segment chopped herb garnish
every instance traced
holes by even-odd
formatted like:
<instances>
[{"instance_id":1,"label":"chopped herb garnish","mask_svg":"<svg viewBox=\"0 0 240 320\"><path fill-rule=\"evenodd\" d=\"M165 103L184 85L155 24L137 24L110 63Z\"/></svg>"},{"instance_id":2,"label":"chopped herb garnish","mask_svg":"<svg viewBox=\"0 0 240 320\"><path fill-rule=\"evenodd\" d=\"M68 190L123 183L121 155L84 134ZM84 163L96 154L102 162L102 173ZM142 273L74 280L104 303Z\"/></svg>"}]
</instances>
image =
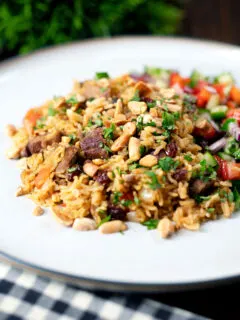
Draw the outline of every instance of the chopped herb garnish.
<instances>
[{"instance_id":1,"label":"chopped herb garnish","mask_svg":"<svg viewBox=\"0 0 240 320\"><path fill-rule=\"evenodd\" d=\"M199 178L204 182L209 182L207 181L212 180L216 179L217 175L216 171L215 171L216 169L211 166L207 165L207 163L205 159L204 159L200 161L200 169L198 171L194 171L192 174L192 177L195 178Z\"/></svg>"},{"instance_id":2,"label":"chopped herb garnish","mask_svg":"<svg viewBox=\"0 0 240 320\"><path fill-rule=\"evenodd\" d=\"M51 107L49 107L48 112L48 116L54 116L58 113L57 110L56 110Z\"/></svg>"},{"instance_id":3,"label":"chopped herb garnish","mask_svg":"<svg viewBox=\"0 0 240 320\"><path fill-rule=\"evenodd\" d=\"M174 129L175 125L175 118L173 114L169 113L164 111L162 115L162 120L163 118L162 125L162 126L165 130L170 131Z\"/></svg>"},{"instance_id":4,"label":"chopped herb garnish","mask_svg":"<svg viewBox=\"0 0 240 320\"><path fill-rule=\"evenodd\" d=\"M106 211L104 210L98 210L98 213L103 216L107 215L106 214Z\"/></svg>"},{"instance_id":5,"label":"chopped herb garnish","mask_svg":"<svg viewBox=\"0 0 240 320\"><path fill-rule=\"evenodd\" d=\"M87 126L90 127L94 125L91 119L88 121L88 122Z\"/></svg>"},{"instance_id":6,"label":"chopped herb garnish","mask_svg":"<svg viewBox=\"0 0 240 320\"><path fill-rule=\"evenodd\" d=\"M91 97L87 99L89 100L87 101L91 102L96 99L94 98L96 97Z\"/></svg>"},{"instance_id":7,"label":"chopped herb garnish","mask_svg":"<svg viewBox=\"0 0 240 320\"><path fill-rule=\"evenodd\" d=\"M193 160L191 156L189 155L185 155L184 158L185 160L189 161L189 162Z\"/></svg>"},{"instance_id":8,"label":"chopped herb garnish","mask_svg":"<svg viewBox=\"0 0 240 320\"><path fill-rule=\"evenodd\" d=\"M235 204L235 208L236 210L240 209L240 194L237 189L238 188L234 187L233 192L234 200Z\"/></svg>"},{"instance_id":9,"label":"chopped herb garnish","mask_svg":"<svg viewBox=\"0 0 240 320\"><path fill-rule=\"evenodd\" d=\"M36 129L40 129L44 128L45 124L44 121L45 123L46 117L42 117L36 121Z\"/></svg>"},{"instance_id":10,"label":"chopped herb garnish","mask_svg":"<svg viewBox=\"0 0 240 320\"><path fill-rule=\"evenodd\" d=\"M140 199L139 198L135 196L134 199L135 204L138 205L140 204Z\"/></svg>"},{"instance_id":11,"label":"chopped herb garnish","mask_svg":"<svg viewBox=\"0 0 240 320\"><path fill-rule=\"evenodd\" d=\"M149 126L156 127L156 123L153 121L147 122L149 123L144 123L143 121L143 117L141 116L140 115L137 119L137 121L136 126L138 131L140 131L144 129L142 128Z\"/></svg>"},{"instance_id":12,"label":"chopped herb garnish","mask_svg":"<svg viewBox=\"0 0 240 320\"><path fill-rule=\"evenodd\" d=\"M129 100L131 101L140 101L139 91L137 90L136 90L133 97Z\"/></svg>"},{"instance_id":13,"label":"chopped herb garnish","mask_svg":"<svg viewBox=\"0 0 240 320\"><path fill-rule=\"evenodd\" d=\"M202 203L200 202L206 201L210 199L210 196L204 196L196 195L194 198L197 203Z\"/></svg>"},{"instance_id":14,"label":"chopped herb garnish","mask_svg":"<svg viewBox=\"0 0 240 320\"><path fill-rule=\"evenodd\" d=\"M118 204L120 202L120 198L122 195L122 193L117 191L118 192L114 192L113 195L113 199L112 200L113 204Z\"/></svg>"},{"instance_id":15,"label":"chopped herb garnish","mask_svg":"<svg viewBox=\"0 0 240 320\"><path fill-rule=\"evenodd\" d=\"M140 145L139 150L141 157L146 153L146 147L142 145Z\"/></svg>"},{"instance_id":16,"label":"chopped herb garnish","mask_svg":"<svg viewBox=\"0 0 240 320\"><path fill-rule=\"evenodd\" d=\"M128 167L130 171L135 169L141 167L140 164L135 162L136 163L131 163L133 164L129 165L129 167Z\"/></svg>"},{"instance_id":17,"label":"chopped herb garnish","mask_svg":"<svg viewBox=\"0 0 240 320\"><path fill-rule=\"evenodd\" d=\"M100 91L104 93L105 92L109 89L107 88L102 88L104 87L100 88Z\"/></svg>"},{"instance_id":18,"label":"chopped herb garnish","mask_svg":"<svg viewBox=\"0 0 240 320\"><path fill-rule=\"evenodd\" d=\"M108 152L106 153L112 153L111 149L106 145L104 143L100 142L99 147L104 149L104 150Z\"/></svg>"},{"instance_id":19,"label":"chopped herb garnish","mask_svg":"<svg viewBox=\"0 0 240 320\"><path fill-rule=\"evenodd\" d=\"M162 169L162 170L166 172L171 170L175 170L178 166L179 165L179 161L176 161L171 158L171 157L165 157L161 159L160 159L157 166Z\"/></svg>"},{"instance_id":20,"label":"chopped herb garnish","mask_svg":"<svg viewBox=\"0 0 240 320\"><path fill-rule=\"evenodd\" d=\"M108 216L101 220L97 227L99 227L103 224L111 220L111 215L108 215Z\"/></svg>"},{"instance_id":21,"label":"chopped herb garnish","mask_svg":"<svg viewBox=\"0 0 240 320\"><path fill-rule=\"evenodd\" d=\"M95 78L98 80L104 78L109 78L109 76L107 72L98 72L95 74Z\"/></svg>"},{"instance_id":22,"label":"chopped herb garnish","mask_svg":"<svg viewBox=\"0 0 240 320\"><path fill-rule=\"evenodd\" d=\"M157 228L159 220L155 219L151 219L149 220L142 223L142 224L147 227L148 230L152 230Z\"/></svg>"},{"instance_id":23,"label":"chopped herb garnish","mask_svg":"<svg viewBox=\"0 0 240 320\"><path fill-rule=\"evenodd\" d=\"M151 180L150 184L149 182L148 184L151 189L155 190L161 188L161 184L159 183L157 175L152 171L147 171L146 174Z\"/></svg>"},{"instance_id":24,"label":"chopped herb garnish","mask_svg":"<svg viewBox=\"0 0 240 320\"><path fill-rule=\"evenodd\" d=\"M77 167L71 167L66 170L70 173L73 172L77 170Z\"/></svg>"},{"instance_id":25,"label":"chopped herb garnish","mask_svg":"<svg viewBox=\"0 0 240 320\"><path fill-rule=\"evenodd\" d=\"M70 134L67 136L71 139L70 140L69 144L73 144L76 139L76 135L74 134Z\"/></svg>"},{"instance_id":26,"label":"chopped herb garnish","mask_svg":"<svg viewBox=\"0 0 240 320\"><path fill-rule=\"evenodd\" d=\"M153 102L147 102L147 107L150 109L156 107L156 101L151 101Z\"/></svg>"},{"instance_id":27,"label":"chopped herb garnish","mask_svg":"<svg viewBox=\"0 0 240 320\"><path fill-rule=\"evenodd\" d=\"M127 207L133 203L133 201L131 200L127 200L123 199L122 201L121 199L121 203L120 201L121 205L122 205L126 207Z\"/></svg>"},{"instance_id":28,"label":"chopped herb garnish","mask_svg":"<svg viewBox=\"0 0 240 320\"><path fill-rule=\"evenodd\" d=\"M75 96L73 96L68 99L66 101L67 104L72 104L70 105L78 104L78 101Z\"/></svg>"},{"instance_id":29,"label":"chopped herb garnish","mask_svg":"<svg viewBox=\"0 0 240 320\"><path fill-rule=\"evenodd\" d=\"M96 119L95 122L95 124L99 127L103 126L103 123L101 119Z\"/></svg>"},{"instance_id":30,"label":"chopped herb garnish","mask_svg":"<svg viewBox=\"0 0 240 320\"><path fill-rule=\"evenodd\" d=\"M116 128L117 127L113 124L110 124L112 125L108 128L105 128L103 132L104 134L104 138L107 139L112 140L114 137L114 132Z\"/></svg>"},{"instance_id":31,"label":"chopped herb garnish","mask_svg":"<svg viewBox=\"0 0 240 320\"><path fill-rule=\"evenodd\" d=\"M208 207L207 212L212 213L215 211L215 208L209 208Z\"/></svg>"}]
</instances>

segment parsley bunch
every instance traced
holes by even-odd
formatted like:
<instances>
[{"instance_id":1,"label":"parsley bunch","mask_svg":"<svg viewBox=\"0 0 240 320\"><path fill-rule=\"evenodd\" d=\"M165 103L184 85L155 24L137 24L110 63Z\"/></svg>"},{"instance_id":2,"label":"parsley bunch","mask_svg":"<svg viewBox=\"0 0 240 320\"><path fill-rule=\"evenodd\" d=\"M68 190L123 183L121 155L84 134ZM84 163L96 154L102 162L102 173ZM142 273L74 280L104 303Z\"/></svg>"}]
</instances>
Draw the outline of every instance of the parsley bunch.
<instances>
[{"instance_id":1,"label":"parsley bunch","mask_svg":"<svg viewBox=\"0 0 240 320\"><path fill-rule=\"evenodd\" d=\"M26 53L35 49L49 45L57 44L92 37L103 37L121 34L172 34L178 31L183 15L179 0L174 0L170 3L166 0L157 1L155 0L123 0L120 2L116 0L104 0L100 1L94 0L85 1L75 0L70 1L60 0L56 1L50 0L1 0L0 5L0 48L1 58L20 53Z\"/></svg>"}]
</instances>

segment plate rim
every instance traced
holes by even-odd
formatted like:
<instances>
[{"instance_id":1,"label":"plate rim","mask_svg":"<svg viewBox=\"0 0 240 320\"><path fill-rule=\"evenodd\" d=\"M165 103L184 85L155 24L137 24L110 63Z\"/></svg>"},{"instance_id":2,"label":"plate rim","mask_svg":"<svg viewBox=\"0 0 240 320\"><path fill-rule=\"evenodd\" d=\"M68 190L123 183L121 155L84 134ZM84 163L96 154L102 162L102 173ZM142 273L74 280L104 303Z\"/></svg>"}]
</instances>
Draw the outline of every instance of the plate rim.
<instances>
[{"instance_id":1,"label":"plate rim","mask_svg":"<svg viewBox=\"0 0 240 320\"><path fill-rule=\"evenodd\" d=\"M29 270L41 275L54 278L72 283L76 283L85 287L92 287L103 290L124 290L136 292L145 292L149 291L164 292L171 292L183 290L189 290L196 289L234 282L240 280L240 271L238 274L229 276L217 277L207 280L185 281L176 283L145 283L117 281L102 279L96 279L89 277L79 276L66 273L43 267L33 263L29 262L0 250L0 262L7 262L23 269ZM126 36L116 36L105 38L101 38L103 37L75 41L49 46L35 50L27 54L11 57L0 62L0 67L10 67L15 64L23 62L28 59L36 57L40 54L57 51L62 49L75 48L82 45L102 43L108 43L118 41L132 41L156 41L173 42L181 44L204 45L210 48L216 48L223 49L240 51L240 46L239 46L218 41L214 41L203 39L194 39L189 37L173 36L128 35Z\"/></svg>"}]
</instances>

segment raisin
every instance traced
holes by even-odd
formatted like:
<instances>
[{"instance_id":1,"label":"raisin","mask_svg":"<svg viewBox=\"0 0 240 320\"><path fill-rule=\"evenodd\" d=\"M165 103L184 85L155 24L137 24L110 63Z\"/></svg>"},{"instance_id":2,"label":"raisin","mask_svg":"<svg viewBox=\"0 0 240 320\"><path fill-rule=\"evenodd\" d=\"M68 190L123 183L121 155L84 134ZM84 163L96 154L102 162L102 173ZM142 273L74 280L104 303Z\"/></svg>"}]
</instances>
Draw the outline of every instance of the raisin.
<instances>
[{"instance_id":1,"label":"raisin","mask_svg":"<svg viewBox=\"0 0 240 320\"><path fill-rule=\"evenodd\" d=\"M173 158L176 157L177 151L178 149L176 144L175 141L173 141L169 143L166 148L166 155Z\"/></svg>"},{"instance_id":2,"label":"raisin","mask_svg":"<svg viewBox=\"0 0 240 320\"><path fill-rule=\"evenodd\" d=\"M125 221L126 219L126 210L120 207L116 206L112 204L109 204L107 208L107 211L108 215L111 215L111 220L118 220Z\"/></svg>"},{"instance_id":3,"label":"raisin","mask_svg":"<svg viewBox=\"0 0 240 320\"><path fill-rule=\"evenodd\" d=\"M186 180L185 179L188 171L185 169L178 169L178 171L177 169L173 175L173 178L177 181L179 182L180 181Z\"/></svg>"},{"instance_id":4,"label":"raisin","mask_svg":"<svg viewBox=\"0 0 240 320\"><path fill-rule=\"evenodd\" d=\"M73 181L75 176L79 176L82 172L81 168L79 164L78 164L73 167L74 169L74 171L70 172L67 173L67 180L71 182Z\"/></svg>"},{"instance_id":5,"label":"raisin","mask_svg":"<svg viewBox=\"0 0 240 320\"><path fill-rule=\"evenodd\" d=\"M105 184L103 185L109 184L111 180L109 178L106 170L98 170L95 176L94 175L94 180L98 181L101 184Z\"/></svg>"}]
</instances>

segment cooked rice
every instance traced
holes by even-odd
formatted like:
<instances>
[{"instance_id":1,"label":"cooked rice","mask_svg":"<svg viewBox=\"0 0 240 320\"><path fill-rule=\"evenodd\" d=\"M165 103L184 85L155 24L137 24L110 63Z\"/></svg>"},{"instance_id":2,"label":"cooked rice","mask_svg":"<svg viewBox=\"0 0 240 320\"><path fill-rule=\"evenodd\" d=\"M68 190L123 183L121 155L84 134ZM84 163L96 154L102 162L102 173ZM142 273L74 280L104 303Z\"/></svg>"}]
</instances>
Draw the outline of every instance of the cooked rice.
<instances>
[{"instance_id":1,"label":"cooked rice","mask_svg":"<svg viewBox=\"0 0 240 320\"><path fill-rule=\"evenodd\" d=\"M43 105L28 112L24 119L24 126L12 134L13 146L8 152L8 158L21 158L21 166L23 170L21 174L22 184L17 195L26 195L38 205L51 208L58 220L67 226L71 226L75 219L87 217L95 220L96 224L112 219L128 220L143 223L147 221L169 219L164 221L171 231L183 228L197 230L202 222L215 219L219 216L229 217L234 210L234 203L229 201L227 197L220 197L231 192L231 182L220 181L217 176L207 198L199 203L189 190L193 178L193 173L199 170L203 154L199 145L195 143L193 135L194 121L193 113L188 112L184 107L182 98L176 95L173 89L163 89L156 84L135 81L129 74L113 79L106 78L82 82L75 82L72 92L65 97L56 97ZM103 151L99 156L88 157L82 148L84 137L97 128L103 128L104 143L99 143ZM61 140L52 143L48 142L35 153L29 154L29 142L33 137L49 135L55 135L61 132ZM173 161L171 169L165 171L158 164L160 152L165 152L171 142L177 149L175 154L171 157ZM71 147L75 147L76 155L65 169L59 170L57 168L66 155L66 150ZM173 129L166 130L163 125L163 116L167 109L168 114L176 116ZM185 176L178 181L175 173L182 169L186 171ZM97 177L98 172L103 173L106 182L101 182ZM145 159L145 166L140 166L141 160L148 155L153 155ZM136 137L132 140L132 150L128 149L130 137ZM146 99L139 103L139 94ZM148 101L158 101L152 106ZM186 154L192 161L186 160ZM134 128L128 127L130 123ZM173 226L169 225L169 220Z\"/></svg>"}]
</instances>

